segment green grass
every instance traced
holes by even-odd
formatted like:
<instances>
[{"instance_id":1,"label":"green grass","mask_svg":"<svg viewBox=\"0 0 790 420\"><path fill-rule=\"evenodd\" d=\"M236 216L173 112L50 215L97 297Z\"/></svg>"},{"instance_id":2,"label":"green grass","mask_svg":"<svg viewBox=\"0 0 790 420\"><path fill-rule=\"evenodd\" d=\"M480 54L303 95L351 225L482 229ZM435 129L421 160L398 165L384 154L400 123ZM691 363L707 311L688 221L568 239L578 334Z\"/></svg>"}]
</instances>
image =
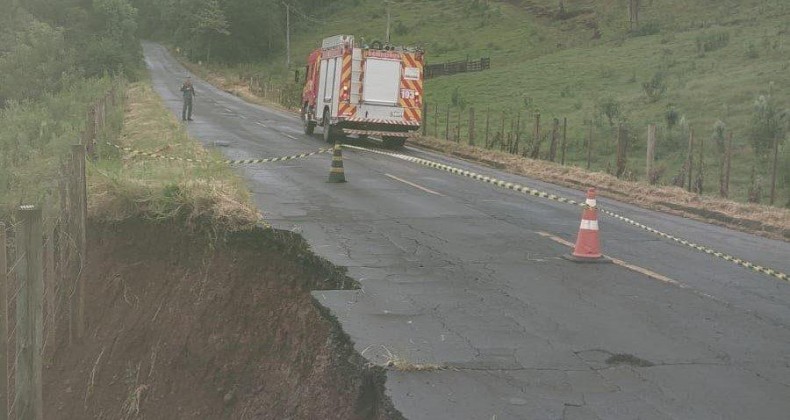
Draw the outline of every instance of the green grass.
<instances>
[{"instance_id":1,"label":"green grass","mask_svg":"<svg viewBox=\"0 0 790 420\"><path fill-rule=\"evenodd\" d=\"M733 132L736 146L733 175L736 197L745 197L745 179L754 161L747 140L752 104L758 95L766 93L771 82L785 88L774 93L786 105L790 96L790 74L786 50L764 49L761 60L746 60L744 48L736 43L697 58L695 44L696 30L676 35L672 42L662 43L659 35L629 39L617 48L572 48L508 66L496 67L486 72L465 74L431 80L427 84L427 101L445 107L451 103L452 93L456 88L465 102L480 112L490 108L497 114L504 110L511 115L520 111L532 128L534 111L541 112L545 128L549 118L568 118L570 145L577 145L586 135L585 121L594 121L594 138L599 146L595 160L598 169L613 161L614 140L607 122L596 109L596 105L610 97L620 103L623 119L637 132L637 142L633 146L631 167L641 169L646 125L652 122L664 126L664 115L669 106L676 108L697 137L711 138L714 123L721 118ZM682 149L687 137L682 127L674 129L674 138L668 140L666 127L659 134L659 159L669 165L668 174L676 171L685 153ZM667 92L657 101L651 102L644 93L641 82L650 80L658 71L666 74ZM584 158L584 149L572 146L568 156L572 163L581 163ZM764 28L740 29L740 38L757 38ZM717 165L712 148L706 154L708 168ZM708 173L708 185L712 187L713 175ZM779 27L782 23L778 19L772 23ZM482 126L478 117L477 127Z\"/></svg>"},{"instance_id":2,"label":"green grass","mask_svg":"<svg viewBox=\"0 0 790 420\"><path fill-rule=\"evenodd\" d=\"M483 139L485 111L492 111L491 131L500 126L503 111L508 121L520 112L524 139L531 139L535 112L541 112L544 133L553 118L568 118L569 149L565 160L582 166L587 155L582 146L588 129L585 122L593 122L595 143L593 169L602 170L614 167L614 136L606 118L601 115L598 105L610 99L618 103L623 114L615 121L625 123L633 134L628 165L635 178L643 177L646 124L655 123L659 125L658 144L659 165L667 168L662 182L667 184L682 166L689 129L694 129L696 139L705 138L706 193L718 192L718 158L710 139L715 121L721 119L733 133L735 146L730 197L745 201L751 167L756 165L767 192L768 165L756 161L749 146L748 134L754 100L773 86L772 93L780 106L790 108L790 3L784 0L688 0L642 1L641 28L630 32L624 0L565 0L568 19L557 19L557 0L476 1L472 0L391 1L392 37L395 44L423 45L429 63L485 56L492 58L492 70L430 79L426 83L426 99L432 107L440 105L440 134L443 138L445 108L452 103L453 94L477 114L477 139ZM331 14L318 17L325 22L320 25L295 16L292 43L293 69L302 65L307 54L323 37L346 32L369 41L384 38L387 14L380 0L345 0L334 3ZM265 63L229 69L214 67L229 75L242 73L275 77L284 77L284 57ZM664 115L670 107L678 111L684 124L673 128L669 137ZM663 93L649 98L642 85L657 77L663 81ZM785 169L780 184L780 205L790 196L790 169ZM790 147L784 146L782 168L790 168ZM465 142L468 110L464 109L461 131ZM593 39L594 27L600 32L600 39ZM454 126L458 109L451 111Z\"/></svg>"},{"instance_id":3,"label":"green grass","mask_svg":"<svg viewBox=\"0 0 790 420\"><path fill-rule=\"evenodd\" d=\"M98 134L97 143L98 158L87 163L89 215L95 220L119 221L131 218L144 218L156 220L183 220L190 226L210 226L199 222L208 222L216 230L231 231L250 227L259 221L259 213L252 205L247 191L242 182L228 166L222 163L198 164L151 159L131 158L105 143L110 142L144 151L156 151L169 156L207 160L222 160L217 152L208 152L188 136L185 129L165 107L147 83L136 83L126 92L127 106L109 107L104 129ZM47 197L57 197L60 165L70 158L70 145L77 144L88 120L87 110L114 85L121 92L125 85L118 80L103 79L81 81L56 95L51 95L36 103L12 104L0 112L0 202L0 220L12 220L15 208L21 204L44 204ZM57 216L57 207L45 206L47 218Z\"/></svg>"},{"instance_id":4,"label":"green grass","mask_svg":"<svg viewBox=\"0 0 790 420\"><path fill-rule=\"evenodd\" d=\"M19 204L40 204L46 196L56 194L59 165L70 156L70 145L79 143L80 136L88 121L87 112L93 103L107 92L116 81L107 78L96 80L82 80L54 95L46 95L40 101L33 103L13 103L0 111L0 164L0 218L7 218ZM105 131L99 134L104 138L111 135L111 131L118 128L111 117Z\"/></svg>"},{"instance_id":5,"label":"green grass","mask_svg":"<svg viewBox=\"0 0 790 420\"><path fill-rule=\"evenodd\" d=\"M145 157L134 157L109 145L102 145L101 151L102 157L89 167L89 214L97 220L118 221L134 218L154 220L183 220L187 227L200 228L211 226L216 231L233 231L251 227L259 221L259 214L252 204L247 190L240 179L228 165L220 162L224 158L217 152L207 151L197 142L189 137L184 126L169 111L147 81L131 85L127 93L127 105L123 117L123 128L117 142L119 146L146 152L154 152L171 157L198 159L212 162L198 164Z\"/></svg>"}]
</instances>

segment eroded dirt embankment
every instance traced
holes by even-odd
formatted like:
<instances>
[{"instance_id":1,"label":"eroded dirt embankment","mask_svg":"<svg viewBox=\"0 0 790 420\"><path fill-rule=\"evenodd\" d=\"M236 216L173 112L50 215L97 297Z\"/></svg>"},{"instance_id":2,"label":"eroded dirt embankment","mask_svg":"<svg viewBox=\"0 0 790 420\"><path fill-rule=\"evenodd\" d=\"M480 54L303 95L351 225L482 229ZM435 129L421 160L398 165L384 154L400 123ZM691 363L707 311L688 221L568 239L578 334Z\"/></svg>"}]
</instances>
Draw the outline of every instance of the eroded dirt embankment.
<instances>
[{"instance_id":1,"label":"eroded dirt embankment","mask_svg":"<svg viewBox=\"0 0 790 420\"><path fill-rule=\"evenodd\" d=\"M78 419L92 418L205 419L225 418L308 419L387 419L400 418L383 394L384 373L379 368L368 366L330 316L318 308L310 296L310 290L352 287L351 281L342 272L311 254L301 237L269 229L233 234L219 241L207 233L185 233L169 224L155 224L137 221L113 225L94 225L89 234L89 258L85 275L87 291L86 302L87 336L82 342L68 345L64 336L44 374L45 418Z\"/></svg>"}]
</instances>

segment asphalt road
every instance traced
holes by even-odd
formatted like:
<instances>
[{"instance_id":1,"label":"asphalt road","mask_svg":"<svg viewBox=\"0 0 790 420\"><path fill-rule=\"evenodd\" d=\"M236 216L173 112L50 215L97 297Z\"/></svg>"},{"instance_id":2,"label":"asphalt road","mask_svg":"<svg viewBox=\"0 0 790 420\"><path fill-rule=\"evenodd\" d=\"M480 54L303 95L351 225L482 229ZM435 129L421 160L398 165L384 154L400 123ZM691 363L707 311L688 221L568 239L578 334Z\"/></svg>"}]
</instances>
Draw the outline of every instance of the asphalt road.
<instances>
[{"instance_id":1,"label":"asphalt road","mask_svg":"<svg viewBox=\"0 0 790 420\"><path fill-rule=\"evenodd\" d=\"M579 227L581 208L517 193L390 157L345 149L343 153L347 184L327 184L331 156L326 154L289 162L250 166L240 169L265 216L275 227L300 232L318 254L343 267L362 284L362 290L314 292L317 300L332 310L364 356L379 364L387 361L442 365L445 369L419 372L388 371L387 390L397 408L409 419L788 419L790 414L790 283L747 270L607 217L600 219L603 252L641 269L630 269L614 264L580 265L559 258L570 249L549 236L573 242ZM188 124L189 133L206 144L223 141L222 151L231 159L282 156L312 151L325 146L318 135L304 136L297 115L249 104L196 79L195 121ZM665 232L786 273L790 272L790 244L642 209L601 198L598 205ZM180 82L187 73L160 45L143 45L155 88L173 112L180 116ZM583 193L409 147L404 153L437 161L583 201Z\"/></svg>"}]
</instances>

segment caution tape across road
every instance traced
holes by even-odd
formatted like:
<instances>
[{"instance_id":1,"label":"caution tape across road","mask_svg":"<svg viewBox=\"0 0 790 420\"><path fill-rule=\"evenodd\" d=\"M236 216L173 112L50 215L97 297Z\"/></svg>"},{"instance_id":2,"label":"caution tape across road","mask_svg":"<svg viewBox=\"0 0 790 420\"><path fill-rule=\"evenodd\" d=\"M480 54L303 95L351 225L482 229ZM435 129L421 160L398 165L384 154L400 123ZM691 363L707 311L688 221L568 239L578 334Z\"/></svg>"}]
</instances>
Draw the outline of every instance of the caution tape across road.
<instances>
[{"instance_id":1,"label":"caution tape across road","mask_svg":"<svg viewBox=\"0 0 790 420\"><path fill-rule=\"evenodd\" d=\"M205 160L177 157L164 155L159 153L147 152L119 146L108 142L107 144L125 152L132 154L134 156L142 156L166 160L193 163L229 164L233 165L252 164L271 163L304 158L319 154L331 152L333 148L324 148L312 152L295 155L279 157L251 159L231 160Z\"/></svg>"},{"instance_id":2,"label":"caution tape across road","mask_svg":"<svg viewBox=\"0 0 790 420\"><path fill-rule=\"evenodd\" d=\"M628 218L607 210L601 210L602 213L619 220L662 237L702 252L733 263L747 269L774 277L786 281L790 282L790 277L786 274L770 268L761 266L721 252L657 230Z\"/></svg>"},{"instance_id":3,"label":"caution tape across road","mask_svg":"<svg viewBox=\"0 0 790 420\"><path fill-rule=\"evenodd\" d=\"M345 148L389 156L470 178L514 191L571 205L584 206L585 202L580 202L516 183L508 182L444 164L424 159L397 153L344 144ZM727 254L660 231L613 212L598 208L602 213L613 218L688 247L732 263L747 269L785 281L790 283L790 276L780 271L758 265Z\"/></svg>"}]
</instances>

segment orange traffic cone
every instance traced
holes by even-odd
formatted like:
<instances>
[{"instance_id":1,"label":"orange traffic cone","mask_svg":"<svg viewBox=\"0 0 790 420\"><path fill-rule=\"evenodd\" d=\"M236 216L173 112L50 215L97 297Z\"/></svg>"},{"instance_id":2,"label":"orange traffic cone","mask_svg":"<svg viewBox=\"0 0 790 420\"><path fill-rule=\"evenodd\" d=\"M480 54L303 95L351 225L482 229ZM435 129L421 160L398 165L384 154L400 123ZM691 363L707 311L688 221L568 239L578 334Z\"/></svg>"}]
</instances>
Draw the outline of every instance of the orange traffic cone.
<instances>
[{"instance_id":1,"label":"orange traffic cone","mask_svg":"<svg viewBox=\"0 0 790 420\"><path fill-rule=\"evenodd\" d=\"M581 223L576 243L572 254L563 256L567 259L577 262L610 262L612 261L602 255L599 236L599 229L597 217L596 196L596 192L595 188L589 188L582 216Z\"/></svg>"}]
</instances>

